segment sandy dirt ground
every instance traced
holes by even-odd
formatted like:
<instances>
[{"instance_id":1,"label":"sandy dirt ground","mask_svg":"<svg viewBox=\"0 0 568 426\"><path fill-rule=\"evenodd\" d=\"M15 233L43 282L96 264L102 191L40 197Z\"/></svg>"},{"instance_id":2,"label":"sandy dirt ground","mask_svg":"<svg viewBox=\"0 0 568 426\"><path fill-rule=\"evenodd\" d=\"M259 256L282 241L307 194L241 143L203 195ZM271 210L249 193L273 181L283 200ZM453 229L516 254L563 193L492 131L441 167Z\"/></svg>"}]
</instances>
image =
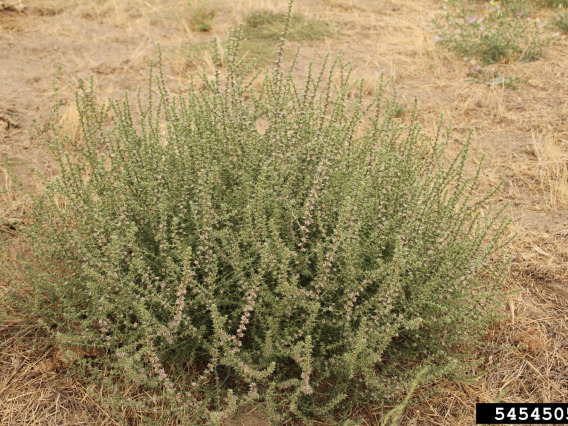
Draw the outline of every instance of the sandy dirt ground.
<instances>
[{"instance_id":1,"label":"sandy dirt ground","mask_svg":"<svg viewBox=\"0 0 568 426\"><path fill-rule=\"evenodd\" d=\"M353 61L356 76L367 78L368 95L382 74L394 79L406 119L417 95L419 108L418 118L427 132L433 133L442 113L453 122L453 150L463 144L470 129L474 129L471 169L484 157L482 190L507 179L497 197L498 203L506 203L518 235L510 251L514 257L507 286L520 291L509 300L510 318L496 326L486 338L506 346L525 345L519 350L479 351L487 359L483 366L501 365L473 383L457 383L445 379L418 391L424 398L406 409L401 425L473 425L475 402L494 402L501 394L506 402L568 402L568 40L560 36L542 59L531 63L514 63L491 66L487 69L515 78L517 89L467 81L472 64L435 46L428 22L443 11L444 2L431 0L297 0L296 11L310 17L329 21L338 34L323 41L305 43L300 58L299 72L312 57L321 57L321 52L343 50L345 57ZM100 99L119 96L126 90L133 92L147 81L148 61L156 55L156 43L162 46L166 74L172 86L185 84L192 69L182 51L190 44L210 40L214 34L222 38L253 9L285 10L286 1L252 0L218 2L210 33L196 31L190 26L191 18L185 1L99 0L25 0L25 7L0 7L0 159L9 161L25 189L35 193L41 190L40 180L30 167L50 177L56 174L55 166L33 134L34 121L40 130L47 123L54 100L53 82L60 66L59 96L65 101L61 123L69 132L77 132L78 118L73 108L73 94L81 80L93 75ZM0 359L0 424L119 424L119 418L86 395L87 384L72 376L65 376L66 366L56 348L6 336ZM27 197L2 167L0 171L0 221L4 230L0 239L25 222ZM263 415L253 411L227 424L266 424ZM372 407L362 407L359 414L367 424L378 424L380 412ZM14 336L17 323L0 329L7 336ZM540 9L541 20L550 19L553 11Z\"/></svg>"}]
</instances>

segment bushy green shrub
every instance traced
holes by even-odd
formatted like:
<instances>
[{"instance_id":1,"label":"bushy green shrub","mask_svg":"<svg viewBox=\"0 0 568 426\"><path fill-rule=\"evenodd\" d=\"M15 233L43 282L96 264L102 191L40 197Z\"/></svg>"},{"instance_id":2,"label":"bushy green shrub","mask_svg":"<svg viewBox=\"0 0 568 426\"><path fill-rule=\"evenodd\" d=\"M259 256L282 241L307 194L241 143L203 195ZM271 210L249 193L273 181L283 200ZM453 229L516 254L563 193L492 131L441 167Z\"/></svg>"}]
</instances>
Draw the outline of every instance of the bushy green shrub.
<instances>
[{"instance_id":1,"label":"bushy green shrub","mask_svg":"<svg viewBox=\"0 0 568 426\"><path fill-rule=\"evenodd\" d=\"M533 19L530 15L531 8L529 3L523 0L510 0L505 2L493 1L486 1L482 9L467 2L454 1L449 2L450 6L443 20L434 19L432 22L437 44L465 58L479 60L483 65L511 61L533 61L539 59L549 47L551 40L542 37L542 23L537 19Z\"/></svg>"},{"instance_id":2,"label":"bushy green shrub","mask_svg":"<svg viewBox=\"0 0 568 426\"><path fill-rule=\"evenodd\" d=\"M399 107L394 99L384 101L385 85L379 87L374 100L348 99L359 83L350 81L350 67L339 58L327 59L318 73L311 64L304 85L296 85L291 70L284 72L280 55L256 90L248 64L236 61L239 36L231 35L227 51L226 74L200 75L200 83L192 82L187 93L170 94L161 72L151 77L147 97L138 94L138 114L132 114L130 96L102 106L96 105L93 84L83 84L77 98L82 137L71 140L53 124L45 142L59 167L60 174L33 203L33 223L23 230L34 256L12 281L13 304L29 310L90 379L110 388L109 401L151 416L155 409L188 424L215 422L255 400L276 424L285 418L313 416L338 422L355 404L400 401L409 389L443 375L463 375L504 297L501 287L507 268L502 239L508 221L484 208L491 194L475 199L477 176L464 177L467 143L450 162L443 160L449 136L442 128L433 139L426 136L417 121L405 126L393 117ZM22 296L21 282L31 285L27 298ZM3 265L2 274L8 276L16 265ZM120 396L127 386L131 390L126 398Z\"/></svg>"}]
</instances>

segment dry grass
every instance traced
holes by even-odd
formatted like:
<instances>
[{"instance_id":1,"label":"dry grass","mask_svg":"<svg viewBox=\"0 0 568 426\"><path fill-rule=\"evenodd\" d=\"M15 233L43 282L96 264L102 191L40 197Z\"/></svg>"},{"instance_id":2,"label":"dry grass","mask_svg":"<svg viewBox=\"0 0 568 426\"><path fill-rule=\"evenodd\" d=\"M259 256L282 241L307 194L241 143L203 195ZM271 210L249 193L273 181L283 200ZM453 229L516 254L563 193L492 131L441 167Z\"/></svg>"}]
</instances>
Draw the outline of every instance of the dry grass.
<instances>
[{"instance_id":1,"label":"dry grass","mask_svg":"<svg viewBox=\"0 0 568 426\"><path fill-rule=\"evenodd\" d=\"M508 213L513 217L518 235L510 251L514 259L506 289L516 291L506 308L511 316L494 327L485 338L501 348L478 352L486 361L481 367L498 366L473 383L460 383L446 379L418 391L418 401L405 410L401 425L462 425L473 424L475 402L560 402L568 400L568 132L568 41L560 37L545 57L535 63L492 66L493 71L519 79L518 90L466 82L470 64L434 46L427 22L442 10L443 2L429 0L308 0L297 3L295 13L332 23L339 36L305 45L298 64L298 75L304 74L310 58L321 58L322 51L344 49L344 56L355 64L354 78L365 77L364 93L370 96L382 73L397 84L399 101L407 112L419 96L419 119L428 133L434 133L441 113L452 120L454 130L450 153L460 148L470 128L475 130L470 167L472 171L486 154L481 190L507 179L496 200L500 204L509 203ZM51 84L57 63L64 65L59 94L69 102L80 78L95 74L101 99L134 90L146 81L146 63L155 53L155 42L161 42L171 87L188 83L187 59L178 53L183 46L210 41L214 35L224 40L228 30L244 20L251 10L285 11L287 2L263 0L208 1L211 28L206 33L193 26L192 7L206 2L118 0L99 2L76 0L64 3L54 0L27 0L27 14L0 11L1 38L13 44L0 71L5 87L0 88L0 115L14 108L24 119L20 126L6 125L0 133L0 155L18 166L14 169L28 190L39 191L39 184L23 165L31 165L49 174L53 172L53 166L27 133L33 117L44 123L52 100ZM113 413L90 398L82 381L65 375L66 367L57 349L49 346L34 327L24 327L25 317L14 315L1 325L0 368L0 424L112 425L123 415L136 425L140 420L132 413ZM0 175L0 222L20 221L24 214L25 199L2 168ZM77 116L71 107L65 107L62 124L72 135L77 135ZM359 414L370 426L378 423L381 413L376 407L361 407ZM233 424L263 424L262 418L253 413ZM212 71L212 58L206 53L200 59ZM542 20L554 16L553 10L540 10ZM5 225L2 237L14 228ZM0 273L0 289L7 287Z\"/></svg>"},{"instance_id":2,"label":"dry grass","mask_svg":"<svg viewBox=\"0 0 568 426\"><path fill-rule=\"evenodd\" d=\"M254 59L258 66L265 66L273 62L276 52L278 41L286 21L286 12L273 12L269 10L256 9L248 14L242 23L242 39L240 43L240 57ZM291 19L287 37L290 42L307 42L324 39L335 34L328 22L307 18L302 15L294 14ZM209 72L213 71L214 55L215 49L212 42L202 42L198 43L191 43L180 50L180 55L185 58L182 65L186 62L188 66L203 67ZM217 38L216 42L218 51L222 52L226 45L225 41L221 43ZM290 57L294 53L291 48L287 48L284 53Z\"/></svg>"},{"instance_id":3,"label":"dry grass","mask_svg":"<svg viewBox=\"0 0 568 426\"><path fill-rule=\"evenodd\" d=\"M42 341L41 336L33 336L33 330L21 330L18 338L14 339L10 329L19 326L15 323L12 327L4 326L2 331L4 343L0 351L0 423L10 425L28 425L32 424L55 425L119 425L105 410L86 394L84 386L77 380L65 375L65 364L58 358L54 348L37 347L34 351L33 347Z\"/></svg>"},{"instance_id":4,"label":"dry grass","mask_svg":"<svg viewBox=\"0 0 568 426\"><path fill-rule=\"evenodd\" d=\"M540 192L546 200L545 206L550 209L565 208L568 204L568 139L564 140L558 140L556 135L542 134L537 136L533 134L532 137L533 141L532 150L533 157L532 161L520 162L515 164L515 172L517 177L525 183L529 187Z\"/></svg>"}]
</instances>

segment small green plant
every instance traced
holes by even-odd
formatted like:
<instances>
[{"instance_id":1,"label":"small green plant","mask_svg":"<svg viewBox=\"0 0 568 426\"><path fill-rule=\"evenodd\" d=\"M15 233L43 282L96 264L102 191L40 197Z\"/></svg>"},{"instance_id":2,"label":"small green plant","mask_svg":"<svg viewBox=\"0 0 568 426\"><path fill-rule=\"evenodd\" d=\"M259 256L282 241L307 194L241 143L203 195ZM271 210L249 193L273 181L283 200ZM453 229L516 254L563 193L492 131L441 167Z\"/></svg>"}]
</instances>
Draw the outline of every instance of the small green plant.
<instances>
[{"instance_id":1,"label":"small green plant","mask_svg":"<svg viewBox=\"0 0 568 426\"><path fill-rule=\"evenodd\" d=\"M308 421L309 416L337 424L358 404L399 404L387 420L397 419L413 388L443 375L457 377L470 369L473 355L506 296L501 288L508 266L504 236L509 221L486 207L494 191L477 198L479 172L468 178L464 174L469 142L448 162L443 155L451 137L441 124L437 134L429 138L415 121L405 125L393 117L400 110L396 100L388 99L381 82L373 99L362 98L363 82L351 81L350 65L328 55L319 71L310 63L305 82L298 86L293 77L295 59L287 72L282 67L285 30L272 68L265 71L260 90L255 88L254 64L237 59L241 37L233 32L228 42L224 69L217 68L213 77L202 72L186 93L172 94L167 89L160 65L156 76L151 67L148 91L136 97L137 113L133 114L131 96L98 107L92 84L82 83L77 99L82 135L80 141L61 134L55 118L44 140L61 172L33 202L31 224L21 230L33 253L25 266L3 261L0 276L9 283L10 304L46 330L86 377L109 389L107 403L132 408L154 420L161 414L184 424L217 423L242 407L255 402L277 424L291 417ZM354 87L360 87L358 98L347 100ZM126 388L139 390L122 397ZM213 62L222 63L216 51Z\"/></svg>"},{"instance_id":2,"label":"small green plant","mask_svg":"<svg viewBox=\"0 0 568 426\"><path fill-rule=\"evenodd\" d=\"M212 22L215 15L215 10L209 3L200 1L196 5L193 0L188 0L187 4L190 12L191 18L191 23L195 31L206 32L212 29Z\"/></svg>"},{"instance_id":3,"label":"small green plant","mask_svg":"<svg viewBox=\"0 0 568 426\"><path fill-rule=\"evenodd\" d=\"M518 0L512 0L505 2L492 1L486 2L482 10L477 7L455 2L450 3L450 9L446 14L444 21L434 19L432 24L436 34L435 42L439 45L468 59L476 59L484 65L510 61L534 61L541 57L550 44L550 40L544 39L541 30L543 26L539 19L532 19L529 15L530 8L525 2Z\"/></svg>"},{"instance_id":4,"label":"small green plant","mask_svg":"<svg viewBox=\"0 0 568 426\"><path fill-rule=\"evenodd\" d=\"M555 26L563 32L567 34L568 34L568 12L564 13L559 13L558 16L553 19L553 22Z\"/></svg>"},{"instance_id":5,"label":"small green plant","mask_svg":"<svg viewBox=\"0 0 568 426\"><path fill-rule=\"evenodd\" d=\"M506 76L502 76L499 72L486 70L479 67L475 67L473 71L467 74L472 78L466 81L473 83L482 83L488 85L492 89L499 86L504 87L510 88L516 90L518 89L518 83L520 83L519 79L515 77Z\"/></svg>"}]
</instances>

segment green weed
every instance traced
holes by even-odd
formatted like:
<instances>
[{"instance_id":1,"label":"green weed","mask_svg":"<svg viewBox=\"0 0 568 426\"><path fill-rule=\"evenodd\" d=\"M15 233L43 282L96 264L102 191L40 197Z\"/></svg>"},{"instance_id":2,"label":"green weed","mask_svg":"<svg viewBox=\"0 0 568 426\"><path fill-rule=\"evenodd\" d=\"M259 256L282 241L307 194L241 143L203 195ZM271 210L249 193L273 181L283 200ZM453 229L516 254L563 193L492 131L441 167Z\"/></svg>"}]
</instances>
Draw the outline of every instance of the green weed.
<instances>
[{"instance_id":1,"label":"green weed","mask_svg":"<svg viewBox=\"0 0 568 426\"><path fill-rule=\"evenodd\" d=\"M498 72L481 69L477 69L472 72L468 73L468 76L472 78L466 81L473 83L482 83L488 85L492 89L499 86L504 87L510 88L516 90L518 89L518 84L521 82L517 77L503 76Z\"/></svg>"},{"instance_id":2,"label":"green weed","mask_svg":"<svg viewBox=\"0 0 568 426\"><path fill-rule=\"evenodd\" d=\"M553 24L564 33L568 34L568 13L559 13L558 16L553 19Z\"/></svg>"},{"instance_id":3,"label":"green weed","mask_svg":"<svg viewBox=\"0 0 568 426\"><path fill-rule=\"evenodd\" d=\"M476 59L484 65L512 61L534 61L541 57L552 41L543 37L542 30L543 25L538 18L534 19L529 15L530 5L520 0L511 0L506 2L490 1L485 3L483 9L469 4L458 2L452 2L444 20L433 19L432 24L437 36L435 42L439 45L467 59Z\"/></svg>"},{"instance_id":4,"label":"green weed","mask_svg":"<svg viewBox=\"0 0 568 426\"><path fill-rule=\"evenodd\" d=\"M191 17L191 23L194 30L202 32L206 32L212 29L212 22L216 12L214 8L209 3L201 1L196 1L188 0L187 4Z\"/></svg>"}]
</instances>

